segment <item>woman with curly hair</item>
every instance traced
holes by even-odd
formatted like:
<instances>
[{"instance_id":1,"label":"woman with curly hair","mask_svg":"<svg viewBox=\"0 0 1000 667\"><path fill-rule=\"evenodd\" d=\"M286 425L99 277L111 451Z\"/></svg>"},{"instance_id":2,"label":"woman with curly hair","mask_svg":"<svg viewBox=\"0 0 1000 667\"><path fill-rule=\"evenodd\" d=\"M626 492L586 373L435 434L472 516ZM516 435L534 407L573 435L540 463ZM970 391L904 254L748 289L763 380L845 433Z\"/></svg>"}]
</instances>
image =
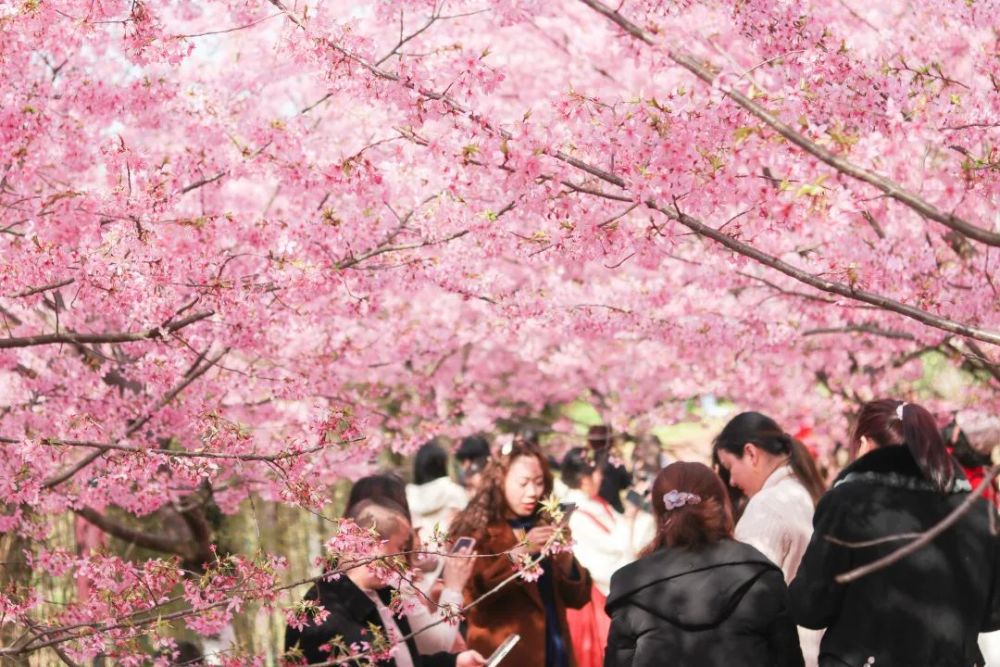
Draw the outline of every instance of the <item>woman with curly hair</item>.
<instances>
[{"instance_id":1,"label":"woman with curly hair","mask_svg":"<svg viewBox=\"0 0 1000 667\"><path fill-rule=\"evenodd\" d=\"M535 446L520 441L504 445L484 470L481 485L466 509L453 519L451 537L471 536L476 538L479 557L465 589L465 604L469 603L492 591L518 572L518 564L530 557L537 557L559 530L569 531L567 527L556 526L541 515L541 502L552 493L553 478L545 458ZM592 582L589 573L566 551L540 559L540 577L531 581L517 576L468 611L468 646L488 656L511 634L520 634L520 640L504 663L550 667L576 667L566 621L566 608L580 609L589 601Z\"/></svg>"}]
</instances>

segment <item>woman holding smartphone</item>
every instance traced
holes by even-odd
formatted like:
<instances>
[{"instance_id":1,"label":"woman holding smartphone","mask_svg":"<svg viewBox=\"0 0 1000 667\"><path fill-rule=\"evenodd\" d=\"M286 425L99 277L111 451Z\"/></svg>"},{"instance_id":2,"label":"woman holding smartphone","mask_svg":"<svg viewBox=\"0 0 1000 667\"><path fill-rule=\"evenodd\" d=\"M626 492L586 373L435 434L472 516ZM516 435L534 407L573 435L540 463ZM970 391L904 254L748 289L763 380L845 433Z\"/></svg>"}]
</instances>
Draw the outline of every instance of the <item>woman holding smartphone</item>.
<instances>
[{"instance_id":1,"label":"woman holding smartphone","mask_svg":"<svg viewBox=\"0 0 1000 667\"><path fill-rule=\"evenodd\" d=\"M498 456L491 459L485 468L481 485L467 508L456 516L451 527L452 536L471 536L477 539L478 558L465 589L465 604L478 599L512 577L511 581L468 611L468 646L488 657L513 633L521 637L504 662L511 665L555 667L576 667L566 621L566 608L580 609L589 601L592 582L589 574L567 551L548 556L540 560L541 576L530 581L517 576L517 563L540 554L545 545L551 543L557 530L569 530L543 520L539 504L552 493L553 478L544 456L533 446L524 442L513 442L502 447Z\"/></svg>"}]
</instances>

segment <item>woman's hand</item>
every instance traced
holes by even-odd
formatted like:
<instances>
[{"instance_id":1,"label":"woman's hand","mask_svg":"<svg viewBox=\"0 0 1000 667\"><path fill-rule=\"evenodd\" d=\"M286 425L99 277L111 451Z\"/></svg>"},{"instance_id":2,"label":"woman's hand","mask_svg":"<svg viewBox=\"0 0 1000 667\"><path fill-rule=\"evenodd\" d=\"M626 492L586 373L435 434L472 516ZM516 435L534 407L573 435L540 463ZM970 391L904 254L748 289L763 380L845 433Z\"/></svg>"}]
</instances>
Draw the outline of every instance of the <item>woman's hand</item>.
<instances>
[{"instance_id":1,"label":"woman's hand","mask_svg":"<svg viewBox=\"0 0 1000 667\"><path fill-rule=\"evenodd\" d=\"M474 553L470 548L466 547L445 557L445 562L442 573L442 579L445 589L462 592L474 568L475 559L471 557Z\"/></svg>"},{"instance_id":2,"label":"woman's hand","mask_svg":"<svg viewBox=\"0 0 1000 667\"><path fill-rule=\"evenodd\" d=\"M550 542L557 530L560 530L560 526L552 525L539 525L531 529L525 536L523 543L511 550L511 555L515 557L522 557L526 555L535 556L541 552L543 547ZM568 530L568 527L562 527L563 530Z\"/></svg>"},{"instance_id":3,"label":"woman's hand","mask_svg":"<svg viewBox=\"0 0 1000 667\"><path fill-rule=\"evenodd\" d=\"M561 551L554 555L553 558L558 567L568 574L572 572L574 559L571 551ZM554 527L558 530L561 530L563 535L563 542L567 544L572 543L572 532L568 524Z\"/></svg>"},{"instance_id":4,"label":"woman's hand","mask_svg":"<svg viewBox=\"0 0 1000 667\"><path fill-rule=\"evenodd\" d=\"M457 655L456 662L456 667L480 667L486 664L486 659L476 651L472 650L468 650Z\"/></svg>"},{"instance_id":5,"label":"woman's hand","mask_svg":"<svg viewBox=\"0 0 1000 667\"><path fill-rule=\"evenodd\" d=\"M534 527L526 533L525 540L527 547L527 552L533 556L540 553L545 545L549 543L558 528L553 525L540 525Z\"/></svg>"}]
</instances>

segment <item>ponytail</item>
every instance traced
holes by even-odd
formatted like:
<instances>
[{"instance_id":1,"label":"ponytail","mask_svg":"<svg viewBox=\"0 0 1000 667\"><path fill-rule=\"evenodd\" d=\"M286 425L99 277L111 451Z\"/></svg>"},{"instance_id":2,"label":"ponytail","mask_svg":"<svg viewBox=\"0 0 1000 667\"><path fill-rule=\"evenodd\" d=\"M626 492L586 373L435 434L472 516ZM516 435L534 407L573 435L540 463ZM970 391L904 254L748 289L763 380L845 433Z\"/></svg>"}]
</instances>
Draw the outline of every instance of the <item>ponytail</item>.
<instances>
[{"instance_id":1,"label":"ponytail","mask_svg":"<svg viewBox=\"0 0 1000 667\"><path fill-rule=\"evenodd\" d=\"M795 476L811 497L814 505L818 503L819 499L826 492L826 484L814 458L803 443L794 439L790 439L790 448L789 463Z\"/></svg>"},{"instance_id":2,"label":"ponytail","mask_svg":"<svg viewBox=\"0 0 1000 667\"><path fill-rule=\"evenodd\" d=\"M946 447L932 415L920 405L888 399L867 402L862 408L852 439L856 448L862 437L870 439L877 447L906 446L926 479L939 491L945 491L955 482L956 466Z\"/></svg>"},{"instance_id":3,"label":"ponytail","mask_svg":"<svg viewBox=\"0 0 1000 667\"><path fill-rule=\"evenodd\" d=\"M952 459L946 448L933 416L925 409L915 404L901 403L897 409L902 424L903 438L913 457L924 474L939 491L944 491L953 483L955 476L955 467Z\"/></svg>"}]
</instances>

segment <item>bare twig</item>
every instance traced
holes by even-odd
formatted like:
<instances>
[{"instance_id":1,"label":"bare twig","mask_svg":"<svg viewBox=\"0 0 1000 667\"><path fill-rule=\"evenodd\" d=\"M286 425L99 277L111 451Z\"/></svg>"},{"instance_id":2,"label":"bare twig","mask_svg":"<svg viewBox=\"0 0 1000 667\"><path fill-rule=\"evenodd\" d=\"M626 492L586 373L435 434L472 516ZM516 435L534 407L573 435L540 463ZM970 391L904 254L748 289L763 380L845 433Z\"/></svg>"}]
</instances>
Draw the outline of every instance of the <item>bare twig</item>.
<instances>
[{"instance_id":1,"label":"bare twig","mask_svg":"<svg viewBox=\"0 0 1000 667\"><path fill-rule=\"evenodd\" d=\"M213 176L200 179L184 187L180 190L180 194L185 194L199 188L210 184L222 178L228 174L228 171L222 171Z\"/></svg>"},{"instance_id":2,"label":"bare twig","mask_svg":"<svg viewBox=\"0 0 1000 667\"><path fill-rule=\"evenodd\" d=\"M623 211L605 220L596 226L600 228L604 228L611 225L621 218L629 213L636 208L640 204L634 203L627 208Z\"/></svg>"},{"instance_id":3,"label":"bare twig","mask_svg":"<svg viewBox=\"0 0 1000 667\"><path fill-rule=\"evenodd\" d=\"M854 549L866 548L899 541L916 539L922 536L922 533L902 533L865 541L855 542L846 541L832 536L824 536L825 540L836 545Z\"/></svg>"},{"instance_id":4,"label":"bare twig","mask_svg":"<svg viewBox=\"0 0 1000 667\"><path fill-rule=\"evenodd\" d=\"M258 19L247 24L226 29L190 34L174 35L173 39L179 39L194 38L213 35L225 34L250 28L276 17L281 16L283 12L279 12Z\"/></svg>"},{"instance_id":5,"label":"bare twig","mask_svg":"<svg viewBox=\"0 0 1000 667\"><path fill-rule=\"evenodd\" d=\"M439 239L434 239L422 242L395 246L389 246L379 247L352 258L344 260L336 264L336 268L341 270L352 267L366 260L376 256L388 253L416 249L446 243L468 234L469 230L463 230Z\"/></svg>"},{"instance_id":6,"label":"bare twig","mask_svg":"<svg viewBox=\"0 0 1000 667\"><path fill-rule=\"evenodd\" d=\"M802 335L807 336L844 333L865 333L893 339L912 341L916 338L910 333L883 329L871 324L856 325L839 327L818 328L805 331Z\"/></svg>"}]
</instances>

